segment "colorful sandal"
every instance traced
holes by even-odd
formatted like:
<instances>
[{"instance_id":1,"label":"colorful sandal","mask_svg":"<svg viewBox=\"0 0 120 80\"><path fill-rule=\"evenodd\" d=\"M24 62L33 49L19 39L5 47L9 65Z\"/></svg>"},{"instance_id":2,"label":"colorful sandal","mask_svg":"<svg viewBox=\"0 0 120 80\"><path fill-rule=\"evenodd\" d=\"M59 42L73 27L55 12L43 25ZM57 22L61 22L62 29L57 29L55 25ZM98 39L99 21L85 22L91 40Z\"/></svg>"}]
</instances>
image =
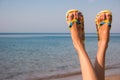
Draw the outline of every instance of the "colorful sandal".
<instances>
[{"instance_id":1,"label":"colorful sandal","mask_svg":"<svg viewBox=\"0 0 120 80\"><path fill-rule=\"evenodd\" d=\"M96 15L95 21L97 32L98 36L98 40L99 40L99 36L98 31L99 28L106 23L107 23L110 28L111 28L111 22L108 20L103 20L103 21L99 23L98 18L99 17L101 13L109 13L111 16L112 18L112 12L111 12L108 10L104 10L100 12Z\"/></svg>"},{"instance_id":2,"label":"colorful sandal","mask_svg":"<svg viewBox=\"0 0 120 80\"><path fill-rule=\"evenodd\" d=\"M84 31L84 18L81 12L76 9L73 9L69 10L66 14L66 20L70 30L73 24L74 23L75 23L81 26L82 28L83 36L83 40L85 40ZM80 21L76 19L72 19L74 20L70 21L68 19L69 14L73 12L78 12L78 14L81 14L83 18L82 17L81 21Z\"/></svg>"},{"instance_id":3,"label":"colorful sandal","mask_svg":"<svg viewBox=\"0 0 120 80\"><path fill-rule=\"evenodd\" d=\"M79 11L75 9L73 9L69 10L66 14L66 20L69 27L70 29L72 25L75 21L77 24L84 24L84 18L80 20L82 21L80 22L76 19L74 19L71 21L68 20L68 17L69 13L75 12L79 12L77 13L82 15L83 14Z\"/></svg>"}]
</instances>

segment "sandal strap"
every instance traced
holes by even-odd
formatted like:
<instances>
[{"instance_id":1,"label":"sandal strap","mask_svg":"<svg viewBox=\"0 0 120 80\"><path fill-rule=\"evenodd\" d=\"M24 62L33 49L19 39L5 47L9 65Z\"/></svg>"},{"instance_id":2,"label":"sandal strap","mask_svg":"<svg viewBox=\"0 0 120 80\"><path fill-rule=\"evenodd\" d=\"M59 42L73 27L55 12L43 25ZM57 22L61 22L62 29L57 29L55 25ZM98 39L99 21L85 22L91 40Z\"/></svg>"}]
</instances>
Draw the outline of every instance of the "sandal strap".
<instances>
[{"instance_id":1,"label":"sandal strap","mask_svg":"<svg viewBox=\"0 0 120 80\"><path fill-rule=\"evenodd\" d=\"M70 22L69 27L70 29L74 23L79 24L81 24L80 21L76 20L78 19L74 19Z\"/></svg>"},{"instance_id":2,"label":"sandal strap","mask_svg":"<svg viewBox=\"0 0 120 80\"><path fill-rule=\"evenodd\" d=\"M106 23L107 23L109 27L111 27L111 23L107 20L102 21L99 25L98 23L98 28L99 28Z\"/></svg>"},{"instance_id":3,"label":"sandal strap","mask_svg":"<svg viewBox=\"0 0 120 80\"><path fill-rule=\"evenodd\" d=\"M95 20L95 24L99 25L98 24L98 16L102 13L110 13L111 17L112 16L112 12L109 10L102 10L104 11L100 11L96 16Z\"/></svg>"}]
</instances>

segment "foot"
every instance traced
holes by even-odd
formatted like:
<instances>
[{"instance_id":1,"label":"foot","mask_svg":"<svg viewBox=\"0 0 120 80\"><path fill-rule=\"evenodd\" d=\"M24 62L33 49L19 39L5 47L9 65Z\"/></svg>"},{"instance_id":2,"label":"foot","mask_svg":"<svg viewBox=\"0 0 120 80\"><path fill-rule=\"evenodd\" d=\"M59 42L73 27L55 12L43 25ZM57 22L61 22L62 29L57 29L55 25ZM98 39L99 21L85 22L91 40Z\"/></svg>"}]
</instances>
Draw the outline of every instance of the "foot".
<instances>
[{"instance_id":1,"label":"foot","mask_svg":"<svg viewBox=\"0 0 120 80\"><path fill-rule=\"evenodd\" d=\"M108 45L110 32L111 25L112 19L112 13L110 11L106 10L105 10L103 11L102 11L99 13L98 14L96 17L96 27L98 34L98 50L95 63L95 70L99 80L104 80L105 76L105 56Z\"/></svg>"},{"instance_id":2,"label":"foot","mask_svg":"<svg viewBox=\"0 0 120 80\"><path fill-rule=\"evenodd\" d=\"M94 70L91 62L88 56L84 46L84 24L83 17L82 13L77 10L71 10L73 11L68 11L66 18L67 18L67 22L69 26L71 34L72 40L73 40L73 44L75 48L77 51L79 59L81 66L81 68L83 80L98 80ZM79 23L81 24L78 24Z\"/></svg>"},{"instance_id":3,"label":"foot","mask_svg":"<svg viewBox=\"0 0 120 80\"><path fill-rule=\"evenodd\" d=\"M77 50L78 47L78 44L82 44L80 45L84 46L84 37L85 39L84 34L84 24L83 17L82 13L77 10L72 10L68 11L66 18L67 18L67 22L70 27L71 36L73 41L74 46ZM72 21L74 20L77 20L77 22L73 22ZM72 22L72 26L71 24L70 26L70 24ZM79 22L79 24L76 23Z\"/></svg>"},{"instance_id":4,"label":"foot","mask_svg":"<svg viewBox=\"0 0 120 80\"><path fill-rule=\"evenodd\" d=\"M96 18L96 26L98 34L98 40L100 40L100 41L108 43L109 41L109 37L110 31L112 20L112 14L109 10L105 10L99 13L98 14Z\"/></svg>"}]
</instances>

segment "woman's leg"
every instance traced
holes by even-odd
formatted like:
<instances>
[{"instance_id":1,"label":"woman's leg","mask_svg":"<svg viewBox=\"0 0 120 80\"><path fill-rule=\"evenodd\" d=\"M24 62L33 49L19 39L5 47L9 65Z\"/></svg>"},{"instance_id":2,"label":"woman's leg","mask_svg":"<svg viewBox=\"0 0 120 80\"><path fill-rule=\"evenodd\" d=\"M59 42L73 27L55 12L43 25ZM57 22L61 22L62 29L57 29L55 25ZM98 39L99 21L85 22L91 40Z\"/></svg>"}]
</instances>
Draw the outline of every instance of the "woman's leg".
<instances>
[{"instance_id":1,"label":"woman's leg","mask_svg":"<svg viewBox=\"0 0 120 80\"><path fill-rule=\"evenodd\" d=\"M77 27L79 27L75 24L73 24L73 25L70 31L71 31L71 35L73 42L74 45L77 51L80 62L81 68L83 79L84 80L97 80L97 77L94 70L90 60L87 54L87 52L86 52L83 44L84 44L81 39L81 37L80 39L76 28Z\"/></svg>"},{"instance_id":2,"label":"woman's leg","mask_svg":"<svg viewBox=\"0 0 120 80\"><path fill-rule=\"evenodd\" d=\"M105 12L107 13L100 13L98 17L97 16L98 24L99 24L103 21L108 20L108 22L105 23L98 27L98 26L97 24L98 38L99 36L98 40L99 38L98 43L98 50L95 63L95 70L99 80L104 80L105 78L105 56L108 45L110 32L110 27L112 26L110 26L112 19L112 14L111 16L110 12ZM109 25L108 23L109 22Z\"/></svg>"},{"instance_id":3,"label":"woman's leg","mask_svg":"<svg viewBox=\"0 0 120 80\"><path fill-rule=\"evenodd\" d=\"M71 35L73 42L73 44L75 48L77 51L80 62L81 68L83 79L84 80L98 80L95 72L91 62L88 56L84 46L84 40L83 42L84 38L83 36L84 32L83 34L84 31L82 30L83 28L83 24L81 23L81 25L76 24L78 23L73 23L72 27L70 29ZM79 12L73 12L69 14L67 18L68 18L69 21L68 22L72 21L73 19L77 19L78 21L83 22L80 20L84 17L79 14L77 13Z\"/></svg>"}]
</instances>

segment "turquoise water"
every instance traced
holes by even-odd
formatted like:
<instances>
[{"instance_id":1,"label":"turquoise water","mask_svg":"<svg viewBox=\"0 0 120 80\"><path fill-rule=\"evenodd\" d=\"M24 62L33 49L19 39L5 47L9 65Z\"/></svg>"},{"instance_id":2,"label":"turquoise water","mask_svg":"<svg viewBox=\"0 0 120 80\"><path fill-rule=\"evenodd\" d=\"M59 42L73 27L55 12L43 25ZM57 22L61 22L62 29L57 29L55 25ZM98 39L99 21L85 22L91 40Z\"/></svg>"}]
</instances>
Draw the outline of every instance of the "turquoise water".
<instances>
[{"instance_id":1,"label":"turquoise water","mask_svg":"<svg viewBox=\"0 0 120 80\"><path fill-rule=\"evenodd\" d=\"M42 80L43 76L45 79L45 77L53 75L66 74L77 72L81 71L80 70L79 65L79 61L75 50L72 43L71 38L69 33L0 33L0 80L31 80L36 77L40 79L38 80ZM107 49L106 62L106 74L116 73L116 72L120 73L120 35L119 33L113 34L111 34L111 37L108 50ZM86 45L86 49L94 65L94 62L97 50L97 35L93 33L89 33L91 34L86 34L86 42L85 40Z\"/></svg>"}]
</instances>

